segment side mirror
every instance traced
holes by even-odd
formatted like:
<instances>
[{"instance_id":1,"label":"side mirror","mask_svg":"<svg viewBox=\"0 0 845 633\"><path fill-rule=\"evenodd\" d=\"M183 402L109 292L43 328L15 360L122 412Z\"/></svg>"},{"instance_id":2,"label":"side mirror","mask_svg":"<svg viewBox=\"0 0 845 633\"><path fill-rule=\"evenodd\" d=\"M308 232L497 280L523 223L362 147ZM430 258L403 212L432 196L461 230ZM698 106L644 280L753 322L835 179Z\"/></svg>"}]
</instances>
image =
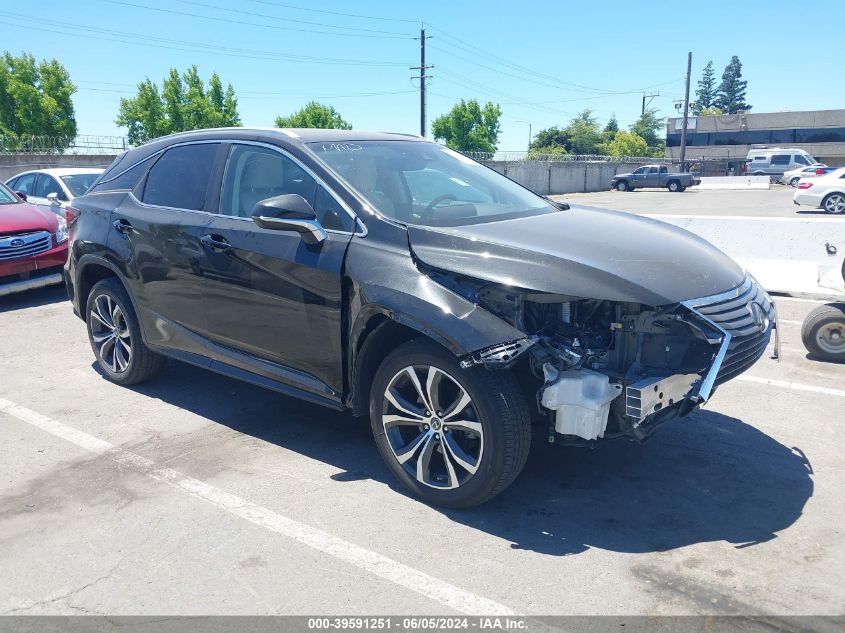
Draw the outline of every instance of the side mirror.
<instances>
[{"instance_id":1,"label":"side mirror","mask_svg":"<svg viewBox=\"0 0 845 633\"><path fill-rule=\"evenodd\" d=\"M26 202L27 200L27 195L24 193L20 191L15 191L15 193L22 201Z\"/></svg>"},{"instance_id":2,"label":"side mirror","mask_svg":"<svg viewBox=\"0 0 845 633\"><path fill-rule=\"evenodd\" d=\"M290 230L297 231L305 242L312 245L319 244L327 239L328 235L318 220L315 212L309 203L301 196L297 194L286 194L259 201L253 209L252 216L253 222L261 228L276 230Z\"/></svg>"},{"instance_id":3,"label":"side mirror","mask_svg":"<svg viewBox=\"0 0 845 633\"><path fill-rule=\"evenodd\" d=\"M50 203L52 205L60 206L60 202L58 194L54 192L47 195L47 199Z\"/></svg>"}]
</instances>

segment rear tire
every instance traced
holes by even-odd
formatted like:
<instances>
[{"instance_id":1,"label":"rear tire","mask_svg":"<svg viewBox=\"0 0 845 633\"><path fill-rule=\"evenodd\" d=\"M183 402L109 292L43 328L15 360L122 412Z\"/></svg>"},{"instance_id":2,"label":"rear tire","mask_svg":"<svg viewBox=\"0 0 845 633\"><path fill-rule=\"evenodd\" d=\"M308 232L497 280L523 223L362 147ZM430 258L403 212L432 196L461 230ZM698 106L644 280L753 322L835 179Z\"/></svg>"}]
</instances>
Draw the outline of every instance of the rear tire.
<instances>
[{"instance_id":1,"label":"rear tire","mask_svg":"<svg viewBox=\"0 0 845 633\"><path fill-rule=\"evenodd\" d=\"M667 189L671 192L679 192L683 190L680 184L680 182L676 180L671 180L667 185Z\"/></svg>"},{"instance_id":2,"label":"rear tire","mask_svg":"<svg viewBox=\"0 0 845 633\"><path fill-rule=\"evenodd\" d=\"M158 373L164 366L166 359L150 350L143 342L139 324L130 299L126 290L117 278L111 277L97 282L92 288L87 300L85 314L89 340L99 367L109 380L122 385L136 384L148 380Z\"/></svg>"},{"instance_id":3,"label":"rear tire","mask_svg":"<svg viewBox=\"0 0 845 633\"><path fill-rule=\"evenodd\" d=\"M800 179L800 177L794 177L789 181L789 185L793 188L796 188Z\"/></svg>"},{"instance_id":4,"label":"rear tire","mask_svg":"<svg viewBox=\"0 0 845 633\"><path fill-rule=\"evenodd\" d=\"M845 194L835 192L827 195L823 200L821 206L827 213L834 214L841 214L845 213Z\"/></svg>"},{"instance_id":5,"label":"rear tire","mask_svg":"<svg viewBox=\"0 0 845 633\"><path fill-rule=\"evenodd\" d=\"M805 320L802 327L802 342L813 357L824 360L838 362L845 362L845 304L825 304L812 310Z\"/></svg>"},{"instance_id":6,"label":"rear tire","mask_svg":"<svg viewBox=\"0 0 845 633\"><path fill-rule=\"evenodd\" d=\"M505 489L520 473L527 459L531 436L531 416L527 402L513 374L506 370L489 370L478 367L463 370L451 353L426 338L411 341L398 347L386 357L377 371L371 386L370 399L371 428L380 454L395 477L415 496L428 503L455 508L471 507L485 502Z\"/></svg>"}]
</instances>

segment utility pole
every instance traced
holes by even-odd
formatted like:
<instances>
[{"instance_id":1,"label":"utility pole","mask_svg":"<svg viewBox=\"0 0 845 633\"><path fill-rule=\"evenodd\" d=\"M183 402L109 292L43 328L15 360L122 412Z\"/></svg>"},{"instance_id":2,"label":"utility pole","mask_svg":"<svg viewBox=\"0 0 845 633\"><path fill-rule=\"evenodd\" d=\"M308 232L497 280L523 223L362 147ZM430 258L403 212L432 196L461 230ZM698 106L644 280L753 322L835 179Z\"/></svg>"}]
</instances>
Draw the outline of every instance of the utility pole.
<instances>
[{"instance_id":1,"label":"utility pole","mask_svg":"<svg viewBox=\"0 0 845 633\"><path fill-rule=\"evenodd\" d=\"M411 67L412 70L419 70L419 74L418 78L420 82L420 135L424 137L426 134L426 82L431 76L426 74L426 70L435 67L432 65L426 65L425 56L425 44L426 38L424 24L422 24L420 32L420 65L416 67Z\"/></svg>"},{"instance_id":2,"label":"utility pole","mask_svg":"<svg viewBox=\"0 0 845 633\"><path fill-rule=\"evenodd\" d=\"M688 51L688 58L686 78L683 117L681 136L680 155L680 167L682 171L686 171L686 165L685 161L689 107L690 81L691 73L692 53Z\"/></svg>"},{"instance_id":3,"label":"utility pole","mask_svg":"<svg viewBox=\"0 0 845 633\"><path fill-rule=\"evenodd\" d=\"M648 99L648 104L650 104L652 100L656 97L660 96L659 92L651 94L643 94L642 99L642 104L641 115L645 114L647 104L646 100Z\"/></svg>"}]
</instances>

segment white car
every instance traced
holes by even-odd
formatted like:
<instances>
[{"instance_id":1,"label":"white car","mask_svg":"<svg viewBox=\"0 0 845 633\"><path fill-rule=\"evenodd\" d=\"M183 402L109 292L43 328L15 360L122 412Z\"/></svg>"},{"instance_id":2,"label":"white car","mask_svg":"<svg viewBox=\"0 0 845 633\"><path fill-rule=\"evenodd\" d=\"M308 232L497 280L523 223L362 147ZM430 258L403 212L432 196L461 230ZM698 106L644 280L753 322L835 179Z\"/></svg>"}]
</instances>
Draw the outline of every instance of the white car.
<instances>
[{"instance_id":1,"label":"white car","mask_svg":"<svg viewBox=\"0 0 845 633\"><path fill-rule=\"evenodd\" d=\"M832 214L845 214L845 168L839 168L823 176L799 182L793 197L794 204L810 206L814 208L821 208Z\"/></svg>"},{"instance_id":2,"label":"white car","mask_svg":"<svg viewBox=\"0 0 845 633\"><path fill-rule=\"evenodd\" d=\"M104 170L100 168L50 168L24 172L16 175L6 181L6 185L17 193L23 194L28 202L48 209L59 215L64 216L62 203L70 203L74 197L84 194L97 178Z\"/></svg>"},{"instance_id":3,"label":"white car","mask_svg":"<svg viewBox=\"0 0 845 633\"><path fill-rule=\"evenodd\" d=\"M818 176L824 175L830 171L825 164L817 164L809 167L802 166L784 173L780 180L781 183L796 187L799 181L803 178L814 178Z\"/></svg>"}]
</instances>

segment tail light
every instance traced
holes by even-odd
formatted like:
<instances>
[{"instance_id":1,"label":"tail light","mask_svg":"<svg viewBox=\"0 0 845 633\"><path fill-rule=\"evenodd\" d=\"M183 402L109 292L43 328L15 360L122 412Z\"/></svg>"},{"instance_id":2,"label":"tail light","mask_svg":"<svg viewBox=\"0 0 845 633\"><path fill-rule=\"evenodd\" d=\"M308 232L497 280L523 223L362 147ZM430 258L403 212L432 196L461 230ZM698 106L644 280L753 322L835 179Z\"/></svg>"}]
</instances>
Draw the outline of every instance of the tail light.
<instances>
[{"instance_id":1,"label":"tail light","mask_svg":"<svg viewBox=\"0 0 845 633\"><path fill-rule=\"evenodd\" d=\"M748 163L744 163L743 166L743 174L747 174L748 170Z\"/></svg>"},{"instance_id":2,"label":"tail light","mask_svg":"<svg viewBox=\"0 0 845 633\"><path fill-rule=\"evenodd\" d=\"M78 218L80 214L79 210L75 208L70 206L64 207L65 217L67 224L70 225L74 223Z\"/></svg>"},{"instance_id":3,"label":"tail light","mask_svg":"<svg viewBox=\"0 0 845 633\"><path fill-rule=\"evenodd\" d=\"M803 190L809 189L809 188L813 187L813 183L807 182L799 182L797 188Z\"/></svg>"},{"instance_id":4,"label":"tail light","mask_svg":"<svg viewBox=\"0 0 845 633\"><path fill-rule=\"evenodd\" d=\"M818 175L823 175L826 173L824 169L822 168L818 168L815 170L815 174Z\"/></svg>"}]
</instances>

